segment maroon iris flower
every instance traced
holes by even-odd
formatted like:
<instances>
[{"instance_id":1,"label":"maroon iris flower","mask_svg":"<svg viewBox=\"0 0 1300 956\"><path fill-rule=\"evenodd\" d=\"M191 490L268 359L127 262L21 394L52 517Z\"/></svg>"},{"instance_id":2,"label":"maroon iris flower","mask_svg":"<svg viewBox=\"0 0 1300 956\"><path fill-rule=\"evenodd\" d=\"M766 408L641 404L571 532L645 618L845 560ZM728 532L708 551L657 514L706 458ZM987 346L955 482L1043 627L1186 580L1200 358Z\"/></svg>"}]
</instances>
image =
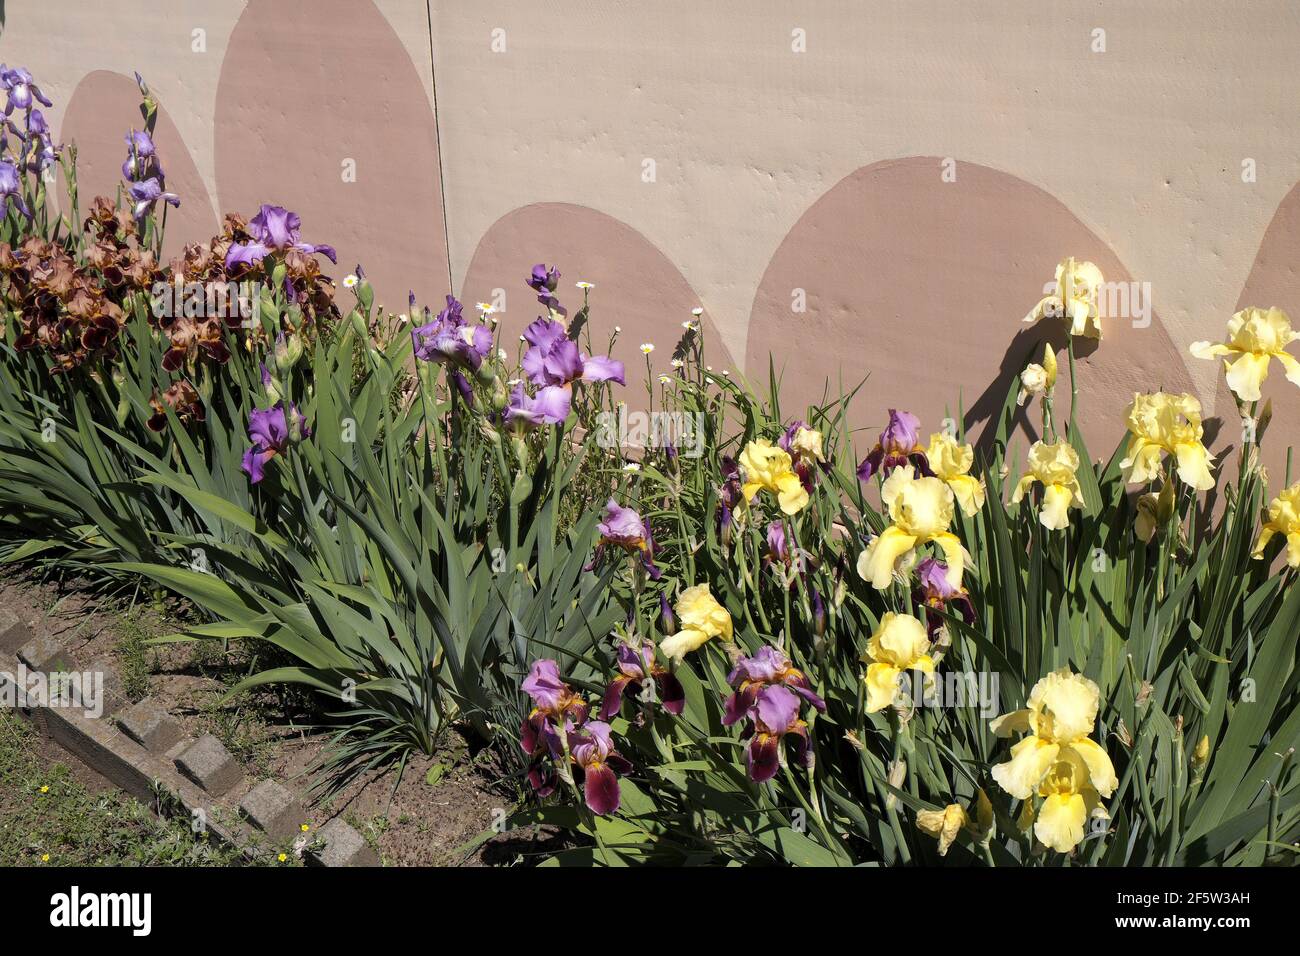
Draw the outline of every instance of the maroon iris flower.
<instances>
[{"instance_id":1,"label":"maroon iris flower","mask_svg":"<svg viewBox=\"0 0 1300 956\"><path fill-rule=\"evenodd\" d=\"M859 466L857 472L859 480L866 481L876 474L886 474L897 466L910 465L925 477L932 474L923 448L920 444L920 419L908 412L889 408L889 421L878 442Z\"/></svg>"},{"instance_id":2,"label":"maroon iris flower","mask_svg":"<svg viewBox=\"0 0 1300 956\"><path fill-rule=\"evenodd\" d=\"M723 726L730 726L749 714L763 687L779 685L787 687L816 709L825 712L825 703L813 690L810 681L802 671L794 667L783 652L766 644L753 656L740 658L728 677L728 682L735 690L726 703Z\"/></svg>"},{"instance_id":3,"label":"maroon iris flower","mask_svg":"<svg viewBox=\"0 0 1300 956\"><path fill-rule=\"evenodd\" d=\"M813 757L809 744L807 724L799 717L803 702L822 712L826 710L824 701L814 693L806 676L792 665L780 650L764 645L753 657L742 657L727 679L736 690L726 702L723 724L729 726L743 719L747 722L740 739L749 741L746 757L746 765L751 779L760 783L771 779L778 771L781 759L781 743L792 736L794 762L806 768L811 766Z\"/></svg>"},{"instance_id":4,"label":"maroon iris flower","mask_svg":"<svg viewBox=\"0 0 1300 956\"><path fill-rule=\"evenodd\" d=\"M640 698L647 684L653 684L654 693L665 710L677 717L683 712L685 701L684 689L678 679L663 666L657 663L655 656L655 642L647 640L638 648L626 643L619 644L617 663L620 674L611 681L605 691L599 717L606 722L619 714L624 700L635 700Z\"/></svg>"}]
</instances>

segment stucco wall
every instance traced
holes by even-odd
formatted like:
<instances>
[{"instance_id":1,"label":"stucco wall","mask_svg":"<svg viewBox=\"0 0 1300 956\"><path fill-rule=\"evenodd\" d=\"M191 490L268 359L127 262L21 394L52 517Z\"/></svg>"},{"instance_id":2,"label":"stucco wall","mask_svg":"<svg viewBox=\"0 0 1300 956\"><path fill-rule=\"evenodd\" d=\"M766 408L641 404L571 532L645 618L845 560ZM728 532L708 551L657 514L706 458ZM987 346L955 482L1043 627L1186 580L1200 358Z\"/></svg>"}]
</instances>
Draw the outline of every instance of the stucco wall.
<instances>
[{"instance_id":1,"label":"stucco wall","mask_svg":"<svg viewBox=\"0 0 1300 956\"><path fill-rule=\"evenodd\" d=\"M670 2L302 0L86 4L72 0L8 0L0 59L29 66L55 100L54 129L81 145L84 192L114 188L125 130L138 121L131 72L140 70L161 101L160 152L184 208L168 222L172 244L208 233L224 211L274 201L300 211L307 240L335 243L347 267L362 261L384 300L404 310L408 287L429 301L449 290L472 302L505 288L507 323L520 326L536 313L520 276L536 260L558 263L565 279L593 281L597 322L623 327L624 358L643 340L657 341L664 357L693 305L705 307L716 365L763 375L773 353L794 402L871 374L855 405L860 426L878 425L888 404L912 408L932 423L960 405L977 425L1046 330L1018 325L1065 254L1096 260L1108 278L1151 290L1151 323L1112 316L1102 346L1079 363L1094 451L1108 453L1133 389L1193 389L1211 413L1235 415L1216 368L1186 355L1191 340L1220 337L1227 317L1241 305L1281 305L1300 321L1300 60L1300 7L1287 0L1161 2L1028 0L976 3L941 0ZM1275 432L1300 434L1300 394L1275 372L1265 391L1275 399ZM344 182L345 161L355 160L356 182Z\"/></svg>"}]
</instances>

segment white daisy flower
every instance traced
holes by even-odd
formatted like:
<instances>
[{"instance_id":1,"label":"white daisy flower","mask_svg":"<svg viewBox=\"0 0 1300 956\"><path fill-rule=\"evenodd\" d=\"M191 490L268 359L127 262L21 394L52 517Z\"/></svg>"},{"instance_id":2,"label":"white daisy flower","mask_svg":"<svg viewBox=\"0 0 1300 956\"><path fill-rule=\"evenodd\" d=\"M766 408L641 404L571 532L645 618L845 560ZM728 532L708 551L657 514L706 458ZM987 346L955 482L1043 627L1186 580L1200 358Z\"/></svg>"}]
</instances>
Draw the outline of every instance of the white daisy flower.
<instances>
[{"instance_id":1,"label":"white daisy flower","mask_svg":"<svg viewBox=\"0 0 1300 956\"><path fill-rule=\"evenodd\" d=\"M653 343L649 342L645 342L640 345L640 349L644 354L648 355L654 351L655 347Z\"/></svg>"},{"instance_id":2,"label":"white daisy flower","mask_svg":"<svg viewBox=\"0 0 1300 956\"><path fill-rule=\"evenodd\" d=\"M358 282L358 277L352 273L344 277L343 282L344 287L348 288L352 288L356 286Z\"/></svg>"}]
</instances>

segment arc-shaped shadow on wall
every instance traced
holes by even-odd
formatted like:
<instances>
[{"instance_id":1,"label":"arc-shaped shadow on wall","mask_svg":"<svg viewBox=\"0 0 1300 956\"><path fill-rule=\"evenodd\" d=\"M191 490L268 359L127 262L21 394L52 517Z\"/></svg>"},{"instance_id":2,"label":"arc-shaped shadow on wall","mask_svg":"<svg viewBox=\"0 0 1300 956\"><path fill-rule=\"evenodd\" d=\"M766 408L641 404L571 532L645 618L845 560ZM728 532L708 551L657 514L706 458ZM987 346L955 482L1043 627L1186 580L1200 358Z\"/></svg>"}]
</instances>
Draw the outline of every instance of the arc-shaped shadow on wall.
<instances>
[{"instance_id":1,"label":"arc-shaped shadow on wall","mask_svg":"<svg viewBox=\"0 0 1300 956\"><path fill-rule=\"evenodd\" d=\"M134 79L111 71L95 70L82 77L69 100L60 131L60 141L78 144L77 173L81 212L86 214L95 195L114 197L123 181L121 167L127 156L126 133L144 126L139 107L141 95ZM181 198L180 208L168 208L163 257L175 255L189 242L207 242L217 230L217 219L206 187L164 103L159 104L153 137L165 175L167 188Z\"/></svg>"},{"instance_id":2,"label":"arc-shaped shadow on wall","mask_svg":"<svg viewBox=\"0 0 1300 956\"><path fill-rule=\"evenodd\" d=\"M1048 339L1062 350L1065 330L1052 319L1027 328L1020 321L1044 293L1058 261L1069 254L1095 262L1112 283L1133 281L1109 247L1052 195L1009 174L974 164L958 164L956 182L944 182L939 157L915 157L865 166L846 176L812 205L788 233L765 272L753 304L746 367L766 362L769 352L782 358L795 400L814 401L826 379L836 380L837 370L872 373L849 413L853 425L882 424L887 407L905 407L920 415L925 426L937 431L943 418L968 395L976 396L966 409L966 425L977 435L997 413L1027 359ZM1124 431L1123 413L1134 391L1192 389L1186 365L1153 310L1150 323L1138 328L1127 318L1109 317L1100 348L1081 351L1076 365L1081 399L1079 418L1092 449L1112 450ZM807 314L790 314L793 289L805 290ZM1058 415L1070 414L1068 387L1058 390ZM1021 411L1017 420L1028 426L1031 420Z\"/></svg>"},{"instance_id":3,"label":"arc-shaped shadow on wall","mask_svg":"<svg viewBox=\"0 0 1300 956\"><path fill-rule=\"evenodd\" d=\"M301 214L306 241L335 245L341 273L363 263L379 302L404 312L410 286L422 301L439 300L448 289L449 276L436 125L422 79L432 68L426 61L418 70L400 39L371 0L250 0L233 30L221 72L215 111L215 159L218 190L224 209L251 215L262 202L283 205ZM365 69L356 68L357 50L365 50Z\"/></svg>"}]
</instances>

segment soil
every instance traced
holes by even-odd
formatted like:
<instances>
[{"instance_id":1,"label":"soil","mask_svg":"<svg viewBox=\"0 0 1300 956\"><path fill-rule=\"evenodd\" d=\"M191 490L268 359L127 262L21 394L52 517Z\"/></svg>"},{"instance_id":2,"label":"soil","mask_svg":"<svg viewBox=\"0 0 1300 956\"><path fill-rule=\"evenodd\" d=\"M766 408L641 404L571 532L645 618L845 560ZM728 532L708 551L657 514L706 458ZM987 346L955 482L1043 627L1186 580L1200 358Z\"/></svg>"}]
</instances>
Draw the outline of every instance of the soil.
<instances>
[{"instance_id":1,"label":"soil","mask_svg":"<svg viewBox=\"0 0 1300 956\"><path fill-rule=\"evenodd\" d=\"M307 824L314 830L339 815L356 827L377 851L385 865L533 865L565 844L557 832L527 829L494 833L494 824L511 814L520 796L512 781L503 781L491 748L472 754L468 742L453 730L435 755L412 754L401 774L396 764L359 776L340 790L327 795L328 778L315 768L327 752L328 734L314 729L306 701L289 691L263 690L224 700L231 687L250 672L261 669L254 650L233 641L227 648L215 642L148 645L147 640L183 630L187 611L181 603L156 603L142 594L97 595L70 582L57 585L5 572L0 578L0 602L29 622L39 621L62 641L81 666L109 660L119 675L123 692L134 701L150 695L176 716L189 736L210 732L220 739L254 780L273 776L309 797ZM48 740L39 745L94 792L113 788L96 772Z\"/></svg>"}]
</instances>

